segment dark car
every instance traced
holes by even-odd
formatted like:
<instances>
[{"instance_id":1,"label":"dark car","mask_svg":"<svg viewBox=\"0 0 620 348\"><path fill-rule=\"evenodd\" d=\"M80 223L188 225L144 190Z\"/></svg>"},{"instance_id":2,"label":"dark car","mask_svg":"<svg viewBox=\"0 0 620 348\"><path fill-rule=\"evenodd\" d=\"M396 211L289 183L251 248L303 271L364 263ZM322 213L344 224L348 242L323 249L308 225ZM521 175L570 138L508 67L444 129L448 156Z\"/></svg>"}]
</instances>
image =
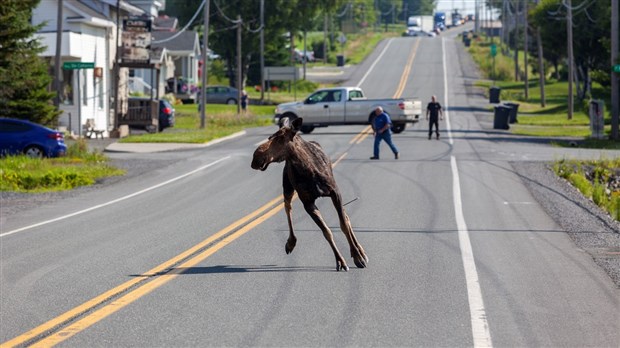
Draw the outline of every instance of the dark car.
<instances>
[{"instance_id":1,"label":"dark car","mask_svg":"<svg viewBox=\"0 0 620 348\"><path fill-rule=\"evenodd\" d=\"M239 95L238 89L232 87L224 86L207 86L206 89L207 99L207 103L220 104L237 104L237 102Z\"/></svg>"},{"instance_id":2,"label":"dark car","mask_svg":"<svg viewBox=\"0 0 620 348\"><path fill-rule=\"evenodd\" d=\"M172 106L170 102L164 99L159 99L159 131L161 132L164 128L174 127L175 121L175 110L173 106Z\"/></svg>"},{"instance_id":3,"label":"dark car","mask_svg":"<svg viewBox=\"0 0 620 348\"><path fill-rule=\"evenodd\" d=\"M18 155L23 154L32 157L55 157L64 156L67 150L67 146L64 142L64 134L38 124L25 120L5 118L0 118L0 155Z\"/></svg>"},{"instance_id":4,"label":"dark car","mask_svg":"<svg viewBox=\"0 0 620 348\"><path fill-rule=\"evenodd\" d=\"M158 116L159 132L163 131L165 128L174 127L175 121L175 110L170 102L164 99L155 99L158 103ZM129 108L130 114L142 120L146 118L150 119L149 105L151 105L151 99L144 97L129 97ZM146 128L148 132L154 133L158 130L152 125L147 125ZM140 127L136 124L132 124L128 122L129 126L133 128ZM141 126L144 123L139 122Z\"/></svg>"}]
</instances>

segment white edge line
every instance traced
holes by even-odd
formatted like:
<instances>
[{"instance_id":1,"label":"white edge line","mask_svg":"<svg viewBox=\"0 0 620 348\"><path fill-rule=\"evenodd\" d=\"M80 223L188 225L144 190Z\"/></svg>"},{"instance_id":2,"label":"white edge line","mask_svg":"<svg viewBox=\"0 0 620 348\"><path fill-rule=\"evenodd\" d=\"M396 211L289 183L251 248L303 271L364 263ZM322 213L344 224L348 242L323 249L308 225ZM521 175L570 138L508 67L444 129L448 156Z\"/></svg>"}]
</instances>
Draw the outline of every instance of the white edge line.
<instances>
[{"instance_id":1,"label":"white edge line","mask_svg":"<svg viewBox=\"0 0 620 348\"><path fill-rule=\"evenodd\" d=\"M458 231L459 242L466 281L471 323L472 327L473 343L473 347L492 347L492 342L481 291L480 284L476 267L472 248L462 208L461 193L459 181L459 175L455 157L451 155L451 165L453 176L453 186L455 215Z\"/></svg>"},{"instance_id":2,"label":"white edge line","mask_svg":"<svg viewBox=\"0 0 620 348\"><path fill-rule=\"evenodd\" d=\"M367 77L368 76L385 53L390 45L394 39L393 38L388 40L388 42L380 54L375 60L371 66L364 75L356 87L360 87Z\"/></svg>"},{"instance_id":3,"label":"white edge line","mask_svg":"<svg viewBox=\"0 0 620 348\"><path fill-rule=\"evenodd\" d=\"M451 127L448 109L449 105L448 98L448 89L447 72L446 63L445 44L445 40L442 36L442 56L443 66L444 88L444 113L446 121L446 125L448 136L449 144L453 146L453 139L451 131Z\"/></svg>"},{"instance_id":4,"label":"white edge line","mask_svg":"<svg viewBox=\"0 0 620 348\"><path fill-rule=\"evenodd\" d=\"M161 183L117 199L82 210L66 215L24 227L0 234L0 238L30 229L48 224L62 220L82 214L113 204L120 202L166 185L179 180L193 174L215 165L225 160L230 158L230 156L226 156L206 165L200 167L196 169Z\"/></svg>"},{"instance_id":5,"label":"white edge line","mask_svg":"<svg viewBox=\"0 0 620 348\"><path fill-rule=\"evenodd\" d=\"M466 281L471 322L474 347L492 347L492 342L482 295L472 247L464 216L462 204L459 174L455 156L451 156L451 165L453 176L453 186L455 215L458 231L459 242ZM444 97L446 125L450 144L453 145L453 141L449 119L448 106L448 86L445 47L445 39L442 38L443 73L444 77Z\"/></svg>"}]
</instances>

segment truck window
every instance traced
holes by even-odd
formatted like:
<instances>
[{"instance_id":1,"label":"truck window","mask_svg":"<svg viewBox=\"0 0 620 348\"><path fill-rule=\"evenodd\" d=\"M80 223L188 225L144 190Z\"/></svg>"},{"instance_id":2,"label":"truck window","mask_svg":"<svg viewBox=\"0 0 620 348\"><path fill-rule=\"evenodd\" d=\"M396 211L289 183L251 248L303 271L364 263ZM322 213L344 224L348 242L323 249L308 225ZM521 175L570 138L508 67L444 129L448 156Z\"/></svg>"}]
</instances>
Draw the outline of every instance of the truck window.
<instances>
[{"instance_id":1,"label":"truck window","mask_svg":"<svg viewBox=\"0 0 620 348\"><path fill-rule=\"evenodd\" d=\"M363 98L363 95L361 91L357 90L353 90L349 92L349 100L352 100L356 98Z\"/></svg>"}]
</instances>

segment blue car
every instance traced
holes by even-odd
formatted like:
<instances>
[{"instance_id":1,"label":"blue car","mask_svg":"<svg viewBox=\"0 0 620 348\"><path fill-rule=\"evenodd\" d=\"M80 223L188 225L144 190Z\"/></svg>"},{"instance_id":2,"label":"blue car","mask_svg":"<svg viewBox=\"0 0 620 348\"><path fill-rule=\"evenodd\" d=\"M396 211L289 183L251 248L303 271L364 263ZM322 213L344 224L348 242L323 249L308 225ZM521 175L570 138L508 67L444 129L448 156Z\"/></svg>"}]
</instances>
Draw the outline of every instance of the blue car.
<instances>
[{"instance_id":1,"label":"blue car","mask_svg":"<svg viewBox=\"0 0 620 348\"><path fill-rule=\"evenodd\" d=\"M57 157L66 155L67 147L64 141L64 135L61 133L46 127L25 120L5 118L0 118L0 155L18 155L22 154L32 157Z\"/></svg>"}]
</instances>

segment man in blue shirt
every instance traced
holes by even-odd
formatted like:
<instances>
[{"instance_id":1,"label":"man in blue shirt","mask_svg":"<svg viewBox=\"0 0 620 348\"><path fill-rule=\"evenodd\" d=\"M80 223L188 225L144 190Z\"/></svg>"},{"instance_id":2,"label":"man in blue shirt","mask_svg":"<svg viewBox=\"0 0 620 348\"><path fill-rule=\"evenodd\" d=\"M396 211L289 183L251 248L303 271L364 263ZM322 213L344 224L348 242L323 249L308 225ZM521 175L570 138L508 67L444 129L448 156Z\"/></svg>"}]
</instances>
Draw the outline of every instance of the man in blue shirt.
<instances>
[{"instance_id":1,"label":"man in blue shirt","mask_svg":"<svg viewBox=\"0 0 620 348\"><path fill-rule=\"evenodd\" d=\"M381 140L385 141L391 149L394 154L396 160L399 158L399 151L393 143L391 137L391 129L392 123L390 118L388 114L384 112L382 107L378 106L375 110L375 114L376 116L372 122L372 127L373 127L375 139L374 140L374 149L373 157L370 157L371 160L379 160L379 147Z\"/></svg>"}]
</instances>

